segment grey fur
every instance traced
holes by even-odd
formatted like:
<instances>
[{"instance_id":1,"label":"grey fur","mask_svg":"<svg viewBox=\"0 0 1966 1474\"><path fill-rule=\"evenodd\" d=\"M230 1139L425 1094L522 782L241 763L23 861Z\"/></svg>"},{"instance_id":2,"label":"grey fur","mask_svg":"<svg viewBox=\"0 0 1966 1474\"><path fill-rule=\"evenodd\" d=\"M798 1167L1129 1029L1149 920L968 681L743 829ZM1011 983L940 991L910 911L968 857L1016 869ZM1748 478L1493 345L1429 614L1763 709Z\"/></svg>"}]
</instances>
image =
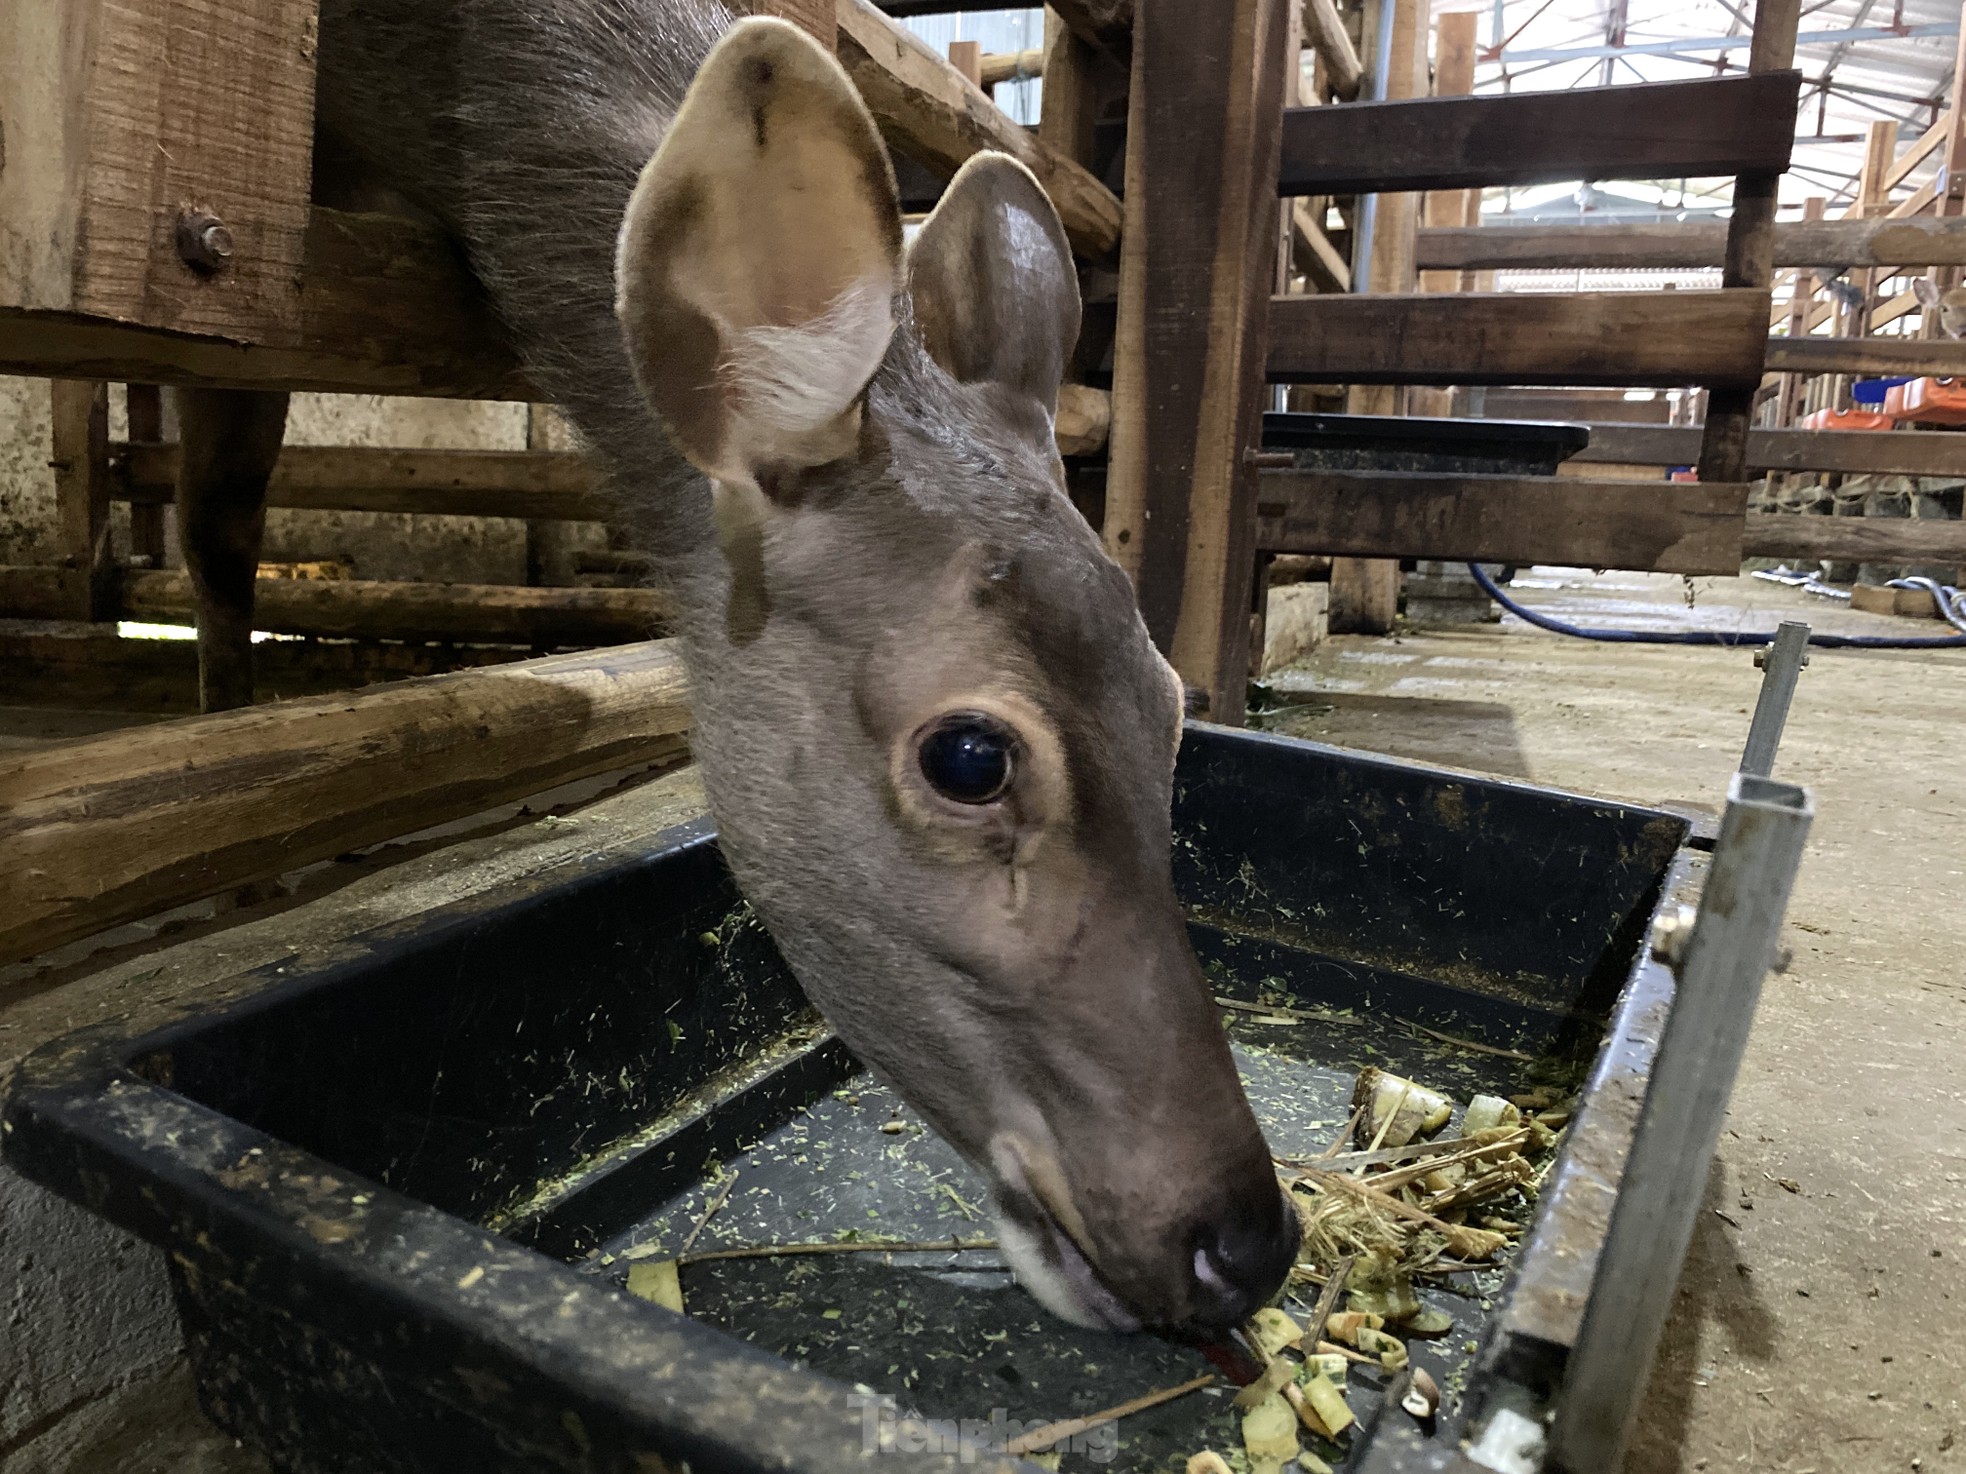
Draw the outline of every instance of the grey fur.
<instances>
[{"instance_id":1,"label":"grey fur","mask_svg":"<svg viewBox=\"0 0 1966 1474\"><path fill-rule=\"evenodd\" d=\"M733 871L809 992L844 1038L967 1156L993 1173L999 1206L1034 1234L1044 1227L1038 1186L1001 1166L1007 1136L1056 1162L1103 1282L1134 1320L1172 1324L1232 1319L1247 1306L1215 1301L1195 1281L1197 1244L1227 1255L1249 1295L1268 1294L1294 1251L1295 1235L1186 937L1169 878L1169 810L1178 696L1136 613L1129 584L1065 497L1046 407L1013 385L957 381L925 352L907 309L872 386L858 454L798 477L762 530L771 612L761 636L733 645L723 624L730 583L712 531L708 485L680 459L637 389L614 313L615 238L635 180L729 15L699 0L323 0L320 56L323 159L349 159L455 231L532 369L610 471L624 509L679 597L696 724L693 738ZM1029 896L1007 864L951 861L936 836L897 818L895 735L881 725L892 690L913 680L961 700L965 683L1015 685L1044 715L1064 756L1071 797ZM1077 300L1058 283L1018 273L1072 270L1068 259L999 265L992 302L961 315L979 333L1059 332L1025 302Z\"/></svg>"}]
</instances>

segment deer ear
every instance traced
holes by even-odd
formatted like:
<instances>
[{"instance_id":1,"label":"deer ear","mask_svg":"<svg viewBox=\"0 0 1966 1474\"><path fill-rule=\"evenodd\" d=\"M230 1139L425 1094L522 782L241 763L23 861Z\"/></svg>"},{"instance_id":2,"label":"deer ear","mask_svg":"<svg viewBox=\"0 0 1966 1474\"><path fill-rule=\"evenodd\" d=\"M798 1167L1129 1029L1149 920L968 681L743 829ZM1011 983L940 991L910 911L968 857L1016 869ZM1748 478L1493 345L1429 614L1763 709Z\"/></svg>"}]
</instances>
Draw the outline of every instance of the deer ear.
<instances>
[{"instance_id":1,"label":"deer ear","mask_svg":"<svg viewBox=\"0 0 1966 1474\"><path fill-rule=\"evenodd\" d=\"M856 445L862 394L883 357L893 329L901 259L900 215L891 165L871 119L842 68L799 29L777 19L753 18L735 24L713 49L632 194L617 245L617 311L638 382L685 457L716 481L753 482L766 467L805 467L837 460Z\"/></svg>"},{"instance_id":2,"label":"deer ear","mask_svg":"<svg viewBox=\"0 0 1966 1474\"><path fill-rule=\"evenodd\" d=\"M1916 298L1921 305L1928 308L1936 308L1940 305L1942 295L1936 283L1930 277L1922 276L1913 279L1913 291Z\"/></svg>"},{"instance_id":3,"label":"deer ear","mask_svg":"<svg viewBox=\"0 0 1966 1474\"><path fill-rule=\"evenodd\" d=\"M1038 401L1048 417L1055 413L1058 388L1080 328L1081 300L1069 244L1054 206L1029 170L1006 154L981 151L963 164L909 249L908 278L917 322L930 355L960 382L994 382Z\"/></svg>"}]
</instances>

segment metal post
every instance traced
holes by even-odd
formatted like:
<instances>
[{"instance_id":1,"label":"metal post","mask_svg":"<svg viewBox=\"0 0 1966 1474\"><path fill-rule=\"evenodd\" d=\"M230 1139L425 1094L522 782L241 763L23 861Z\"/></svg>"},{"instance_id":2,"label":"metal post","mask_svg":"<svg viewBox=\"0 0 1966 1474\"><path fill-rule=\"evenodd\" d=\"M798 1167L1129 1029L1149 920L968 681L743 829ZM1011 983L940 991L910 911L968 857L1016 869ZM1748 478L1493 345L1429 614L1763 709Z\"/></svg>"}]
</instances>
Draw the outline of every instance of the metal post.
<instances>
[{"instance_id":1,"label":"metal post","mask_svg":"<svg viewBox=\"0 0 1966 1474\"><path fill-rule=\"evenodd\" d=\"M1740 772L1763 778L1771 775L1775 754L1782 736L1800 671L1806 664L1810 626L1802 622L1782 621L1772 644L1757 652L1756 662L1765 673L1740 766Z\"/></svg>"},{"instance_id":2,"label":"metal post","mask_svg":"<svg viewBox=\"0 0 1966 1474\"><path fill-rule=\"evenodd\" d=\"M1729 1096L1744 1052L1764 975L1774 961L1779 933L1812 816L1811 800L1803 789L1742 772L1734 777L1709 878L1693 924L1655 933L1655 951L1674 966L1679 981L1598 1264L1577 1343L1569 1359L1551 1434L1553 1465L1574 1474L1597 1474L1620 1467L1694 1225Z\"/></svg>"}]
</instances>

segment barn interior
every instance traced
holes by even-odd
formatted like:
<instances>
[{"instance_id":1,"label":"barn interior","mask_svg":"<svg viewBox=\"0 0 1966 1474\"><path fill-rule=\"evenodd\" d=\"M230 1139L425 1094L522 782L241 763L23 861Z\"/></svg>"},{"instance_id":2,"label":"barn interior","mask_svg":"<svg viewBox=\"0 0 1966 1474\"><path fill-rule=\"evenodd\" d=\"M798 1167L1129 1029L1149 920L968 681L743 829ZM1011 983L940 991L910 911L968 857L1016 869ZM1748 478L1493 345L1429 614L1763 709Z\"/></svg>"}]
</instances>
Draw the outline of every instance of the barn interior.
<instances>
[{"instance_id":1,"label":"barn interior","mask_svg":"<svg viewBox=\"0 0 1966 1474\"><path fill-rule=\"evenodd\" d=\"M1360 823L1359 926L1459 884L1450 855L1491 854L1530 932L1556 856L1610 876L1643 845L1592 850L1572 823L1678 824L1632 914L1575 996L1523 1003L1441 930L1433 971L1407 960L1303 1058L1535 1093L1543 1016L1564 1021L1580 1107L1498 1263L1411 1362L1440 1371L1441 1416L1403 1414L1411 1369L1351 1370L1356 1429L1268 1463L1239 1437L1232 1373L1186 1347L1087 1352L1038 1396L985 1335L946 1334L985 1386L923 1416L986 1418L1007 1397L1046 1435L962 1455L925 1435L895 1466L1188 1469L1407 1470L1966 1470L1966 1413L1952 1348L1966 1289L1965 835L1966 585L1966 34L1951 0L1222 0L1070 0L1018 10L967 0L751 0L833 53L881 132L911 239L965 160L996 149L1023 163L1059 212L1085 307L1053 422L1065 493L1126 576L1194 719L1182 763L1338 765L1365 797L1301 799L1311 834ZM567 418L540 394L454 244L427 218L322 202L313 155L316 0L65 0L0 12L0 1279L0 1474L759 1467L799 1427L813 1444L775 1467L829 1469L811 1383L750 1383L742 1360L658 1369L624 1393L522 1320L554 1313L529 1260L636 1278L615 1228L589 1242L554 1216L579 1152L533 1204L418 1186L274 1096L313 1015L278 1018L392 958L649 864L662 896L710 830L674 600ZM791 1128L756 1099L796 1087L835 1116L880 1098L779 995L768 939L732 893L685 927L728 966L704 997L789 1030L703 1121L674 1210L682 1299L844 1397L862 1363L811 1351L889 1290L819 1270L781 1340L688 1253L820 1237L772 1208L795 1192L761 1148ZM379 1346L415 1308L438 1361L497 1353L541 1378L442 1386L390 1424L382 1358L321 1306L421 1272L354 1211L378 1197L411 1246L496 1241L510 1286L494 1329L468 1269L369 1316ZM189 389L246 444L270 394L292 397L253 494L204 505L179 413ZM953 1270L972 1218L957 1186L933 1209L880 1201L842 1235L903 1243L950 1296L1004 1269ZM1244 1069L1338 997L1254 973L1222 983ZM325 1097L360 1102L366 1073L424 1069L412 1020L399 1045L350 1021ZM1373 1013L1413 971L1497 1003L1488 1021ZM633 1455L607 1430L684 1427L634 1401L667 1380L715 1425ZM1399 857L1407 782L1466 843L1432 868ZM286 1164L269 1187L211 1156L249 1126ZM437 1087L518 1046L494 1033L402 1119L447 1141ZM1288 869L1316 846L1282 811L1249 853ZM865 1151L941 1150L898 1101ZM1178 810L1205 781L1177 773L1177 845L1228 821ZM599 1027L568 1046L569 1079L616 1048ZM1482 837L1447 813L1465 787L1497 827ZM464 1454L452 1417L502 1452ZM1108 1420L1137 1393L1183 1396ZM292 1207L294 1234L247 1239ZM1504 1413L1535 1435L1503 1449Z\"/></svg>"}]
</instances>

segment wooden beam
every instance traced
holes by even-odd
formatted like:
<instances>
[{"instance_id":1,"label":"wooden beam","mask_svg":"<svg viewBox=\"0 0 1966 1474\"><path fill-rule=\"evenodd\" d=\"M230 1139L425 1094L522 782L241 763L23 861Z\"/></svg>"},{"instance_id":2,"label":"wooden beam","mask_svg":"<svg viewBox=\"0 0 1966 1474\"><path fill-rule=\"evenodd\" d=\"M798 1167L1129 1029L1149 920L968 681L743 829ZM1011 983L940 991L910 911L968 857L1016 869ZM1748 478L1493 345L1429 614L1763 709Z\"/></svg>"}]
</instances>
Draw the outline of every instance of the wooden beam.
<instances>
[{"instance_id":1,"label":"wooden beam","mask_svg":"<svg viewBox=\"0 0 1966 1474\"><path fill-rule=\"evenodd\" d=\"M1661 482L1657 487L1624 481L1380 472L1264 472L1258 491L1258 545L1265 551L1389 558L1400 556L1643 570L1712 575L1738 573L1745 484Z\"/></svg>"},{"instance_id":2,"label":"wooden beam","mask_svg":"<svg viewBox=\"0 0 1966 1474\"><path fill-rule=\"evenodd\" d=\"M1787 164L1743 167L1734 183L1726 250L1722 268L1721 288L1768 293L1772 283L1774 226L1780 178ZM1732 382L1710 386L1698 473L1707 482L1731 482L1745 479L1745 439L1754 414L1758 384ZM1801 0L1757 0L1749 60L1749 82L1765 77L1791 78ZM1781 114L1784 129L1793 132L1794 101Z\"/></svg>"},{"instance_id":3,"label":"wooden beam","mask_svg":"<svg viewBox=\"0 0 1966 1474\"><path fill-rule=\"evenodd\" d=\"M1966 376L1966 340L1895 338L1846 338L1819 336L1769 338L1767 349L1767 368L1772 371L1877 375Z\"/></svg>"},{"instance_id":4,"label":"wooden beam","mask_svg":"<svg viewBox=\"0 0 1966 1474\"><path fill-rule=\"evenodd\" d=\"M672 609L666 594L644 589L537 588L527 586L303 580L262 577L256 580L253 627L273 633L336 639L410 639L538 646L593 646L634 642L657 633ZM179 572L126 571L107 618L178 624L191 624L196 603L188 576ZM60 568L0 565L0 618L69 619L75 578Z\"/></svg>"},{"instance_id":5,"label":"wooden beam","mask_svg":"<svg viewBox=\"0 0 1966 1474\"><path fill-rule=\"evenodd\" d=\"M1950 108L1915 143L1895 160L1884 172L1882 181L1885 188L1892 188L1904 180L1932 151L1945 143L1953 127L1952 112Z\"/></svg>"},{"instance_id":6,"label":"wooden beam","mask_svg":"<svg viewBox=\"0 0 1966 1474\"><path fill-rule=\"evenodd\" d=\"M1891 432L1754 429L1748 434L1747 463L1752 470L1800 471L1966 477L1966 433L1903 431ZM1590 444L1571 459L1569 464L1693 465L1697 459L1701 427L1610 423L1592 423Z\"/></svg>"},{"instance_id":7,"label":"wooden beam","mask_svg":"<svg viewBox=\"0 0 1966 1474\"><path fill-rule=\"evenodd\" d=\"M554 647L632 643L658 633L673 607L667 594L647 589L544 588L520 586L365 581L319 581L261 577L257 581L253 627L275 633L326 638L409 638ZM176 572L138 572L123 577L121 617L139 621L180 622L190 618L194 605L189 578Z\"/></svg>"},{"instance_id":8,"label":"wooden beam","mask_svg":"<svg viewBox=\"0 0 1966 1474\"><path fill-rule=\"evenodd\" d=\"M507 517L546 520L605 520L615 509L588 459L574 452L425 450L361 447L284 446L268 489L267 506L291 508ZM135 504L168 505L174 494L179 449L176 444L111 446L112 496Z\"/></svg>"},{"instance_id":9,"label":"wooden beam","mask_svg":"<svg viewBox=\"0 0 1966 1474\"><path fill-rule=\"evenodd\" d=\"M602 478L585 456L569 451L498 451L424 450L347 446L284 446L268 489L268 507L499 517L554 521L607 521L617 510ZM109 497L139 506L161 507L173 501L180 452L177 444L112 444L107 451ZM1066 384L1060 391L1054 430L1061 456L1090 456L1104 449L1110 422L1110 396L1105 390Z\"/></svg>"},{"instance_id":10,"label":"wooden beam","mask_svg":"<svg viewBox=\"0 0 1966 1474\"><path fill-rule=\"evenodd\" d=\"M1307 201L1300 196L1289 201L1292 217L1292 233L1291 238L1293 267L1312 280L1320 292L1345 293L1351 290L1351 265L1337 250L1319 222L1313 218Z\"/></svg>"},{"instance_id":11,"label":"wooden beam","mask_svg":"<svg viewBox=\"0 0 1966 1474\"><path fill-rule=\"evenodd\" d=\"M1724 222L1590 226L1561 225L1423 228L1419 235L1418 262L1423 269L1454 270L1569 267L1702 269L1719 267L1723 261L1727 228ZM1966 219L1879 220L1776 223L1774 237L1775 267L1922 267L1966 264Z\"/></svg>"},{"instance_id":12,"label":"wooden beam","mask_svg":"<svg viewBox=\"0 0 1966 1474\"><path fill-rule=\"evenodd\" d=\"M788 20L804 29L828 51L834 50L836 34L834 15L834 0L732 0L731 8L741 13L769 15Z\"/></svg>"},{"instance_id":13,"label":"wooden beam","mask_svg":"<svg viewBox=\"0 0 1966 1474\"><path fill-rule=\"evenodd\" d=\"M1749 513L1741 545L1744 556L1840 561L1966 564L1966 521L1871 517L1839 517L1790 514Z\"/></svg>"},{"instance_id":14,"label":"wooden beam","mask_svg":"<svg viewBox=\"0 0 1966 1474\"><path fill-rule=\"evenodd\" d=\"M1303 0L1302 9L1304 35L1321 60L1334 97L1344 101L1356 99L1363 77L1363 65L1334 0Z\"/></svg>"},{"instance_id":15,"label":"wooden beam","mask_svg":"<svg viewBox=\"0 0 1966 1474\"><path fill-rule=\"evenodd\" d=\"M51 456L57 499L57 526L63 564L74 576L64 582L71 598L61 617L98 622L112 617L115 569L110 546L110 480L107 431L108 409L107 385L99 381L55 380L51 386Z\"/></svg>"},{"instance_id":16,"label":"wooden beam","mask_svg":"<svg viewBox=\"0 0 1966 1474\"><path fill-rule=\"evenodd\" d=\"M1353 235L1354 279L1370 294L1411 293L1416 285L1414 250L1424 196L1408 192L1382 195L1359 203L1360 212L1370 209L1371 229L1362 225ZM1340 556L1332 558L1326 627L1333 633L1385 634L1391 631L1397 618L1402 579L1398 561ZM1367 36L1385 71L1372 82L1376 97L1393 102L1425 96L1428 92L1426 0L1389 0L1377 8ZM1408 408L1408 392L1393 383L1353 383L1347 385L1345 407L1350 414L1398 415ZM1358 259L1369 243L1369 256ZM1382 39L1376 28L1388 28Z\"/></svg>"},{"instance_id":17,"label":"wooden beam","mask_svg":"<svg viewBox=\"0 0 1966 1474\"><path fill-rule=\"evenodd\" d=\"M957 40L950 43L948 49L948 59L952 68L974 87L984 88L981 42Z\"/></svg>"},{"instance_id":18,"label":"wooden beam","mask_svg":"<svg viewBox=\"0 0 1966 1474\"><path fill-rule=\"evenodd\" d=\"M10 859L0 870L0 962L17 960L121 923L588 776L669 756L689 722L684 666L674 645L664 641L404 681L362 692L312 698L158 723L0 758L0 847Z\"/></svg>"},{"instance_id":19,"label":"wooden beam","mask_svg":"<svg viewBox=\"0 0 1966 1474\"><path fill-rule=\"evenodd\" d=\"M1787 168L1800 74L1783 74L1475 97L1427 98L1286 110L1280 188L1283 194L1342 194L1518 185L1576 179L1695 177Z\"/></svg>"},{"instance_id":20,"label":"wooden beam","mask_svg":"<svg viewBox=\"0 0 1966 1474\"><path fill-rule=\"evenodd\" d=\"M839 59L860 91L889 145L947 178L976 151L993 148L1010 154L1031 169L1051 198L1077 251L1094 258L1108 257L1118 245L1121 215L1119 201L1088 169L1054 151L1011 120L977 87L921 40L889 19L868 0L838 0Z\"/></svg>"},{"instance_id":21,"label":"wooden beam","mask_svg":"<svg viewBox=\"0 0 1966 1474\"><path fill-rule=\"evenodd\" d=\"M292 288L301 267L310 193L313 128L315 0L151 0L134 5L105 0L71 0L59 5L9 5L0 10L0 90L13 104L5 119L5 168L0 173L0 310L65 314L155 330L222 337L236 342L291 347L298 343L306 306Z\"/></svg>"},{"instance_id":22,"label":"wooden beam","mask_svg":"<svg viewBox=\"0 0 1966 1474\"><path fill-rule=\"evenodd\" d=\"M303 257L295 328L288 342L251 344L211 336L192 336L69 313L0 306L0 372L180 385L499 399L538 399L451 239L434 227L392 215L347 213L316 208L307 217Z\"/></svg>"},{"instance_id":23,"label":"wooden beam","mask_svg":"<svg viewBox=\"0 0 1966 1474\"><path fill-rule=\"evenodd\" d=\"M979 70L981 86L986 90L996 86L1045 76L1045 49L1031 48L1009 53L986 53L981 56Z\"/></svg>"},{"instance_id":24,"label":"wooden beam","mask_svg":"<svg viewBox=\"0 0 1966 1474\"><path fill-rule=\"evenodd\" d=\"M1271 307L1269 378L1276 382L1666 386L1758 382L1770 303L1765 290L1590 293L1584 295L1477 293L1279 297Z\"/></svg>"},{"instance_id":25,"label":"wooden beam","mask_svg":"<svg viewBox=\"0 0 1966 1474\"><path fill-rule=\"evenodd\" d=\"M1199 691L1211 721L1240 722L1245 701L1255 549L1252 538L1255 469L1244 453L1260 444L1266 318L1280 237L1274 181L1285 64L1285 0L1230 0L1197 9L1180 0L1140 0L1135 19L1125 175L1126 248L1121 259L1104 540L1108 550L1133 578L1147 628L1187 684Z\"/></svg>"}]
</instances>

